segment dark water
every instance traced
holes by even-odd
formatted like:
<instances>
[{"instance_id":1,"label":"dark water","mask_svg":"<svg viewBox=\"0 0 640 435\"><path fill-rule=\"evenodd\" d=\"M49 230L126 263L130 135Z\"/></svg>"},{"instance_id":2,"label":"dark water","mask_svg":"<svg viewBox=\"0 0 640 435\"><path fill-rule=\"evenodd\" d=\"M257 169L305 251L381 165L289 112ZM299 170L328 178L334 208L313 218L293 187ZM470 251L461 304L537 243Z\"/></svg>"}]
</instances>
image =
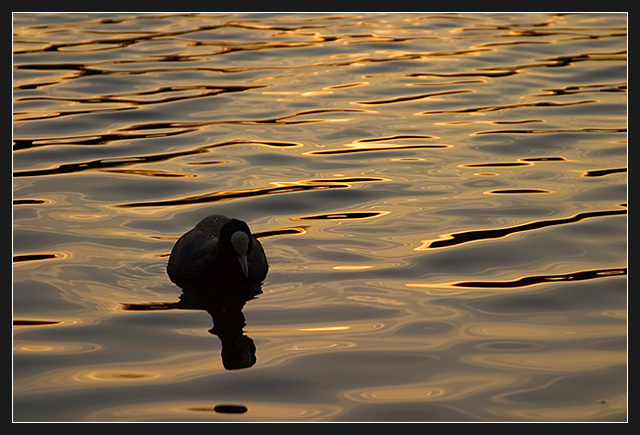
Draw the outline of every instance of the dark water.
<instances>
[{"instance_id":1,"label":"dark water","mask_svg":"<svg viewBox=\"0 0 640 435\"><path fill-rule=\"evenodd\" d=\"M13 202L13 421L625 421L627 417L627 279L626 14L424 14L14 14L13 19ZM258 298L245 304L243 332L255 342L257 362L250 368L227 371L221 362L221 339L212 333L212 315L199 309L161 309L178 300L181 291L166 276L167 257L177 238L212 212L246 219L267 252L271 269ZM155 303L158 309L129 309Z\"/></svg>"}]
</instances>

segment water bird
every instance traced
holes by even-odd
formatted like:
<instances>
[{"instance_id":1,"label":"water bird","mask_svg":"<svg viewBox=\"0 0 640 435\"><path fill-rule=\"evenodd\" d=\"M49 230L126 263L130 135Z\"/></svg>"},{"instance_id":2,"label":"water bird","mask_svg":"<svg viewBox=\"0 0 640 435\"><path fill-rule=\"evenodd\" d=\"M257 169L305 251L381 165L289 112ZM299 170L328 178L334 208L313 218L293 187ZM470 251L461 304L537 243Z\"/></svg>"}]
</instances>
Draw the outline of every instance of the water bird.
<instances>
[{"instance_id":1,"label":"water bird","mask_svg":"<svg viewBox=\"0 0 640 435\"><path fill-rule=\"evenodd\" d=\"M179 238L172 249L167 266L167 272L171 281L183 289L182 299L188 298L203 299L221 303L236 302L241 305L261 293L261 286L268 272L268 263L263 247L256 237L252 235L248 226L244 221L220 215L212 215L203 219L192 229Z\"/></svg>"}]
</instances>

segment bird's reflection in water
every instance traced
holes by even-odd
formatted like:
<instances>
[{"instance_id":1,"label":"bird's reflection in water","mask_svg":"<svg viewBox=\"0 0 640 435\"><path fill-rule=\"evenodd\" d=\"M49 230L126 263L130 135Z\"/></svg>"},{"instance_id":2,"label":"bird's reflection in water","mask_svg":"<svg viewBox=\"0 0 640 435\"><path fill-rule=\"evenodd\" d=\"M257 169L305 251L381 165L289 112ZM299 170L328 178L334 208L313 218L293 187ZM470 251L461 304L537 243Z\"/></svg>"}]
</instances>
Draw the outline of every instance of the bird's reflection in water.
<instances>
[{"instance_id":1,"label":"bird's reflection in water","mask_svg":"<svg viewBox=\"0 0 640 435\"><path fill-rule=\"evenodd\" d=\"M183 289L179 304L192 309L202 309L207 311L212 318L213 326L209 331L220 339L222 346L221 353L223 365L228 370L247 368L253 366L256 362L256 348L252 339L244 334L243 329L246 325L244 315L242 311L246 302L262 294L261 285L255 286L248 286L240 294L245 295L240 298L235 297L227 298L208 299L197 292L192 292ZM213 292L213 294L221 294L221 292Z\"/></svg>"},{"instance_id":2,"label":"bird's reflection in water","mask_svg":"<svg viewBox=\"0 0 640 435\"><path fill-rule=\"evenodd\" d=\"M126 305L124 309L198 309L205 310L212 316L213 328L209 331L222 341L222 356L223 364L226 369L238 369L250 367L256 363L256 349L252 339L244 335L245 320L242 310L246 302L262 293L261 287L268 271L268 263L262 246L245 222L219 215L212 215L203 219L192 229L180 237L172 249L167 268L168 277L183 290L179 303L169 303Z\"/></svg>"},{"instance_id":3,"label":"bird's reflection in water","mask_svg":"<svg viewBox=\"0 0 640 435\"><path fill-rule=\"evenodd\" d=\"M246 302L241 300L233 301L226 300L222 301L207 300L184 290L178 302L165 302L142 304L123 304L124 309L129 311L150 310L172 310L176 309L197 310L204 310L212 317L213 325L209 332L219 338L222 346L221 351L222 362L225 369L230 370L248 368L256 364L256 348L253 340L243 332L246 325L243 309ZM262 292L260 287L251 291L255 297Z\"/></svg>"},{"instance_id":4,"label":"bird's reflection in water","mask_svg":"<svg viewBox=\"0 0 640 435\"><path fill-rule=\"evenodd\" d=\"M223 365L228 370L247 368L253 366L256 362L256 348L252 339L243 333L243 329L245 325L245 318L241 308L236 307L219 309L215 308L207 310L213 320L213 327L209 331L220 339L222 345L221 354Z\"/></svg>"}]
</instances>

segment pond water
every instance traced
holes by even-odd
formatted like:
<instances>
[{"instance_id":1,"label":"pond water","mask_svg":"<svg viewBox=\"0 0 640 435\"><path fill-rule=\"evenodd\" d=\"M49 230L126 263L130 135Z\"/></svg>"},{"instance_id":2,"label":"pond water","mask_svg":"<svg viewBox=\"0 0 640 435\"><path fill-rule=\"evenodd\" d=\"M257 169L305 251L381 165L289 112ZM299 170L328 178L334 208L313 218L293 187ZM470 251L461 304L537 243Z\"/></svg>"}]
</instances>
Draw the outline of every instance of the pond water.
<instances>
[{"instance_id":1,"label":"pond water","mask_svg":"<svg viewBox=\"0 0 640 435\"><path fill-rule=\"evenodd\" d=\"M627 14L365 13L333 14L17 14L13 15L13 421L250 421L254 422L471 421L627 421L627 101ZM259 296L243 307L244 334L254 342L256 363L244 369L225 369L209 311L175 308L181 292L165 273L168 256L177 239L210 213L245 219L266 250L270 269Z\"/></svg>"}]
</instances>

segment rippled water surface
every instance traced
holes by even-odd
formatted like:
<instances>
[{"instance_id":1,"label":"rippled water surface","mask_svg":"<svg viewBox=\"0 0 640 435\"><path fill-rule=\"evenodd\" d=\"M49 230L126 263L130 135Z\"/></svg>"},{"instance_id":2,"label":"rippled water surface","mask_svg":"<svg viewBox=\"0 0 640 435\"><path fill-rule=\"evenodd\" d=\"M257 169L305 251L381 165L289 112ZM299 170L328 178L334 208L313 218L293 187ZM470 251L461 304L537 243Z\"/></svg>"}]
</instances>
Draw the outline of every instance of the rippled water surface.
<instances>
[{"instance_id":1,"label":"rippled water surface","mask_svg":"<svg viewBox=\"0 0 640 435\"><path fill-rule=\"evenodd\" d=\"M13 204L13 417L15 421L623 421L627 420L626 14L355 14L14 14L13 19ZM257 362L250 368L226 370L208 311L173 307L181 292L165 274L168 255L177 238L213 212L245 219L264 245L271 267L259 297L244 306L244 333L255 342Z\"/></svg>"}]
</instances>

